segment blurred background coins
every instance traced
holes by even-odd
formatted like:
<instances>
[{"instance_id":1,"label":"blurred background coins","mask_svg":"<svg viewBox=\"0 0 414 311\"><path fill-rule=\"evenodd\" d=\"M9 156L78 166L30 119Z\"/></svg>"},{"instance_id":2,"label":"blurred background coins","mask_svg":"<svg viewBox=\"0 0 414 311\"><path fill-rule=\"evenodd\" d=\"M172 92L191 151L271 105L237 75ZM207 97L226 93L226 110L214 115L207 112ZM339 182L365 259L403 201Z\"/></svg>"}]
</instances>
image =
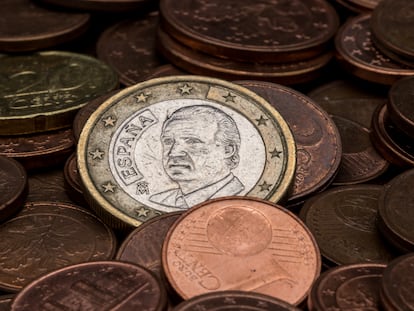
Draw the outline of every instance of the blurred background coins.
<instances>
[{"instance_id":1,"label":"blurred background coins","mask_svg":"<svg viewBox=\"0 0 414 311\"><path fill-rule=\"evenodd\" d=\"M0 107L0 135L11 135L28 134L68 127L72 126L72 120L77 110L83 106L88 101L115 88L118 83L118 77L112 69L100 61L92 57L81 54L56 51L49 51L30 54L0 57L0 78L1 82L0 95L1 102Z\"/></svg>"},{"instance_id":2,"label":"blurred background coins","mask_svg":"<svg viewBox=\"0 0 414 311\"><path fill-rule=\"evenodd\" d=\"M73 0L69 1L63 0L39 0L40 2L53 5L57 7L75 9L82 10L86 10L100 12L125 12L134 11L139 12L139 10L147 10L155 7L155 1L151 0Z\"/></svg>"},{"instance_id":3,"label":"blurred background coins","mask_svg":"<svg viewBox=\"0 0 414 311\"><path fill-rule=\"evenodd\" d=\"M281 207L266 201L250 198L228 197L205 202L189 210L175 222L167 234L162 251L162 262L166 277L173 288L183 299L214 291L231 290L241 290L257 292L275 297L292 304L297 305L306 298L311 286L320 273L320 253L312 235L298 217Z\"/></svg>"},{"instance_id":4,"label":"blurred background coins","mask_svg":"<svg viewBox=\"0 0 414 311\"><path fill-rule=\"evenodd\" d=\"M244 87L218 79L195 76L170 76L146 81L121 91L104 102L89 118L81 134L78 146L78 162L80 174L89 203L106 222L115 227L138 226L143 222L162 213L187 209L208 199L232 195L249 195L276 202L284 196L292 183L296 162L295 143L291 132L285 120L267 101Z\"/></svg>"}]
</instances>

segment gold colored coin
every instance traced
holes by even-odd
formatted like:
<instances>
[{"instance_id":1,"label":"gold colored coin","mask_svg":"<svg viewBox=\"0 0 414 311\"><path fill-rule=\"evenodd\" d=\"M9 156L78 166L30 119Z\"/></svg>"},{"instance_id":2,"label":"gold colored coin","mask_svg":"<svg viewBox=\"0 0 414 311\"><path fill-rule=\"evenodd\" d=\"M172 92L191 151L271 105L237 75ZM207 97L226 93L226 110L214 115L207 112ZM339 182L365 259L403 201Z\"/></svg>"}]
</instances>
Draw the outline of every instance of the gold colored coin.
<instances>
[{"instance_id":1,"label":"gold colored coin","mask_svg":"<svg viewBox=\"0 0 414 311\"><path fill-rule=\"evenodd\" d=\"M292 134L286 122L269 103L248 89L223 80L198 76L174 76L149 80L125 89L104 102L90 117L81 134L78 146L78 159L80 175L86 190L86 196L92 207L113 227L122 228L139 225L146 220L163 213L187 209L206 200L226 196L252 196L276 202L282 198L289 188L293 178L296 161L295 145Z\"/></svg>"}]
</instances>

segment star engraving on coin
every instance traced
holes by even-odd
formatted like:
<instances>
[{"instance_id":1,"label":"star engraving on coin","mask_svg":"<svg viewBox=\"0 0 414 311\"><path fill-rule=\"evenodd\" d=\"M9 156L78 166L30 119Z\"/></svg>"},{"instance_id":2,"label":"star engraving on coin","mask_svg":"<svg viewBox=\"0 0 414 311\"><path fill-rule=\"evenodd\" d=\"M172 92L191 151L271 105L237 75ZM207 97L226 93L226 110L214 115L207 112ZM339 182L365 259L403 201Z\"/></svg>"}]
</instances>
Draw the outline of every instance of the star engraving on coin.
<instances>
[{"instance_id":1,"label":"star engraving on coin","mask_svg":"<svg viewBox=\"0 0 414 311\"><path fill-rule=\"evenodd\" d=\"M190 95L193 88L191 87L186 83L181 87L179 89L181 93L181 95Z\"/></svg>"},{"instance_id":2,"label":"star engraving on coin","mask_svg":"<svg viewBox=\"0 0 414 311\"><path fill-rule=\"evenodd\" d=\"M275 150L274 148L271 152L270 150L271 158L276 158L274 157L280 158L280 156L282 152L283 151L280 151L275 148Z\"/></svg>"},{"instance_id":3,"label":"star engraving on coin","mask_svg":"<svg viewBox=\"0 0 414 311\"><path fill-rule=\"evenodd\" d=\"M265 181L263 181L263 183L259 185L260 189L260 191L269 191L271 186L273 185L271 184L269 184Z\"/></svg>"},{"instance_id":4,"label":"star engraving on coin","mask_svg":"<svg viewBox=\"0 0 414 311\"><path fill-rule=\"evenodd\" d=\"M89 153L92 157L93 160L97 159L102 160L103 158L104 152L98 149L93 150L95 151Z\"/></svg>"},{"instance_id":5,"label":"star engraving on coin","mask_svg":"<svg viewBox=\"0 0 414 311\"><path fill-rule=\"evenodd\" d=\"M117 187L110 182L106 182L108 183L102 185L103 189L105 190L102 190L106 193L108 192L112 192L112 194L115 190L116 188Z\"/></svg>"},{"instance_id":6,"label":"star engraving on coin","mask_svg":"<svg viewBox=\"0 0 414 311\"><path fill-rule=\"evenodd\" d=\"M104 123L104 126L107 127L111 127L115 126L116 120L116 119L111 116L109 116L101 121L105 122Z\"/></svg>"},{"instance_id":7,"label":"star engraving on coin","mask_svg":"<svg viewBox=\"0 0 414 311\"><path fill-rule=\"evenodd\" d=\"M234 100L236 97L234 94L233 96L230 92L226 95L222 97L224 97L226 102L234 102Z\"/></svg>"},{"instance_id":8,"label":"star engraving on coin","mask_svg":"<svg viewBox=\"0 0 414 311\"><path fill-rule=\"evenodd\" d=\"M136 210L136 213L138 217L143 217L141 216L147 217L147 216L150 211L147 209L143 207L140 207L142 208Z\"/></svg>"},{"instance_id":9,"label":"star engraving on coin","mask_svg":"<svg viewBox=\"0 0 414 311\"><path fill-rule=\"evenodd\" d=\"M261 115L259 119L256 119L257 123L258 126L262 125L267 126L267 123L265 123L269 120L267 119L262 115Z\"/></svg>"},{"instance_id":10,"label":"star engraving on coin","mask_svg":"<svg viewBox=\"0 0 414 311\"><path fill-rule=\"evenodd\" d=\"M137 103L144 102L146 102L149 96L150 98L151 94L152 93L146 93L142 92L140 93L136 96L135 97L137 101Z\"/></svg>"}]
</instances>

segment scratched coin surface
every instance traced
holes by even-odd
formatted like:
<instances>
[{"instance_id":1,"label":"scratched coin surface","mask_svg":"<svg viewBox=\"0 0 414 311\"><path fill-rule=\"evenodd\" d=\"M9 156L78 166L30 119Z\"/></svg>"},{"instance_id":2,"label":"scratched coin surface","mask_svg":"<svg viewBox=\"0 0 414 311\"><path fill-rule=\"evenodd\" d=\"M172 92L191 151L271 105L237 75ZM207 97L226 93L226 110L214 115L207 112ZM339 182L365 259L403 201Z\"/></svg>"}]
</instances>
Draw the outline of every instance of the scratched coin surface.
<instances>
[{"instance_id":1,"label":"scratched coin surface","mask_svg":"<svg viewBox=\"0 0 414 311\"><path fill-rule=\"evenodd\" d=\"M2 237L0 241L0 289L16 293L33 280L45 273L70 265L86 261L109 260L114 256L116 246L114 233L94 215L72 204L55 202L27 202L22 211L13 218L0 226L0 233Z\"/></svg>"},{"instance_id":2,"label":"scratched coin surface","mask_svg":"<svg viewBox=\"0 0 414 311\"><path fill-rule=\"evenodd\" d=\"M323 51L328 41L333 37L339 24L339 20L335 10L327 1L321 0L268 1L262 1L258 2L233 0L224 2L219 0L211 1L200 0L196 1L183 0L183 1L162 0L160 3L161 23L167 32L178 41L187 46L207 54L241 61L256 62L292 62L314 57Z\"/></svg>"},{"instance_id":3,"label":"scratched coin surface","mask_svg":"<svg viewBox=\"0 0 414 311\"><path fill-rule=\"evenodd\" d=\"M14 299L10 309L14 311L21 310L66 310L119 310L164 311L166 304L166 295L159 281L147 270L139 266L130 263L113 261L97 261L77 264L54 271L39 278L23 289Z\"/></svg>"},{"instance_id":4,"label":"scratched coin surface","mask_svg":"<svg viewBox=\"0 0 414 311\"><path fill-rule=\"evenodd\" d=\"M320 254L313 236L297 216L283 208L270 202L249 197L242 198L228 197L204 202L189 210L177 220L167 234L162 251L162 261L165 274L172 287L182 298L186 299L209 292L227 290L243 290L266 294L296 305L305 299L314 281L320 273Z\"/></svg>"},{"instance_id":5,"label":"scratched coin surface","mask_svg":"<svg viewBox=\"0 0 414 311\"><path fill-rule=\"evenodd\" d=\"M26 134L63 128L71 126L73 118L78 110L90 100L115 88L118 83L118 77L112 69L102 62L92 57L76 53L57 51L47 51L31 54L2 56L0 63L0 135L15 135Z\"/></svg>"},{"instance_id":6,"label":"scratched coin surface","mask_svg":"<svg viewBox=\"0 0 414 311\"><path fill-rule=\"evenodd\" d=\"M78 162L81 178L87 190L86 195L91 205L103 219L115 227L136 226L149 219L162 213L186 209L205 200L230 195L249 195L276 202L285 195L293 179L296 157L294 140L287 123L269 103L248 89L223 80L197 76L173 76L149 80L123 90L102 104L87 121L78 144Z\"/></svg>"}]
</instances>

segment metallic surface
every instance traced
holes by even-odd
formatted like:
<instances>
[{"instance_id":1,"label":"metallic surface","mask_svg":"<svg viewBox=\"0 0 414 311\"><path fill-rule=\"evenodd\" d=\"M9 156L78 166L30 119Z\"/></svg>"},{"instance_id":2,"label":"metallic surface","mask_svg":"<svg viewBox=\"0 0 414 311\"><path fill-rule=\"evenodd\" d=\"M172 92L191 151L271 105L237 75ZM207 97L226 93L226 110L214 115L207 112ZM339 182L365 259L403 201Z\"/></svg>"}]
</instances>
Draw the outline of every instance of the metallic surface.
<instances>
[{"instance_id":1,"label":"metallic surface","mask_svg":"<svg viewBox=\"0 0 414 311\"><path fill-rule=\"evenodd\" d=\"M0 135L10 135L27 134L70 127L74 116L78 110L90 100L115 88L118 83L118 78L114 71L102 62L92 57L77 53L54 51L48 51L31 54L0 57L1 86L0 91Z\"/></svg>"},{"instance_id":2,"label":"metallic surface","mask_svg":"<svg viewBox=\"0 0 414 311\"><path fill-rule=\"evenodd\" d=\"M75 152L70 155L65 164L63 171L64 175L65 189L68 195L72 201L79 205L83 207L87 207L88 205L85 200L83 193L84 192L81 180L79 174L77 163L76 153Z\"/></svg>"},{"instance_id":3,"label":"metallic surface","mask_svg":"<svg viewBox=\"0 0 414 311\"><path fill-rule=\"evenodd\" d=\"M141 9L146 10L154 6L154 1L150 0L69 0L71 1L63 0L38 0L44 3L59 6L66 8L82 10L86 10L102 12L127 12L131 10L137 10L137 11Z\"/></svg>"},{"instance_id":4,"label":"metallic surface","mask_svg":"<svg viewBox=\"0 0 414 311\"><path fill-rule=\"evenodd\" d=\"M121 91L99 107L86 123L78 144L78 164L82 181L87 191L86 196L93 209L108 223L114 227L137 226L151 218L166 212L182 210L207 199L233 194L254 196L277 202L287 193L293 179L296 162L295 143L287 123L269 103L248 89L223 80L196 76L173 76L146 81ZM219 144L214 143L218 117L227 119L233 135L240 137L238 141L234 137ZM168 127L162 123L169 120L173 112L184 114ZM215 181L227 171L225 180L232 179L224 185L220 185ZM196 113L199 109L211 112ZM189 179L182 180L187 173Z\"/></svg>"},{"instance_id":5,"label":"metallic surface","mask_svg":"<svg viewBox=\"0 0 414 311\"><path fill-rule=\"evenodd\" d=\"M165 274L173 289L184 299L213 291L232 290L240 290L251 291L269 295L293 304L297 305L305 299L314 281L319 275L321 266L319 250L312 235L297 216L283 208L270 202L252 198L227 197L208 201L194 207L181 216L169 231L162 249L162 261Z\"/></svg>"},{"instance_id":6,"label":"metallic surface","mask_svg":"<svg viewBox=\"0 0 414 311\"><path fill-rule=\"evenodd\" d=\"M86 261L107 260L112 258L115 252L116 242L115 237L111 229L105 225L94 215L76 206L67 203L51 202L38 202L26 203L22 211L15 217L0 226L0 233L2 237L0 244L1 253L0 260L0 288L5 291L16 292L35 279L46 273L69 265Z\"/></svg>"}]
</instances>

